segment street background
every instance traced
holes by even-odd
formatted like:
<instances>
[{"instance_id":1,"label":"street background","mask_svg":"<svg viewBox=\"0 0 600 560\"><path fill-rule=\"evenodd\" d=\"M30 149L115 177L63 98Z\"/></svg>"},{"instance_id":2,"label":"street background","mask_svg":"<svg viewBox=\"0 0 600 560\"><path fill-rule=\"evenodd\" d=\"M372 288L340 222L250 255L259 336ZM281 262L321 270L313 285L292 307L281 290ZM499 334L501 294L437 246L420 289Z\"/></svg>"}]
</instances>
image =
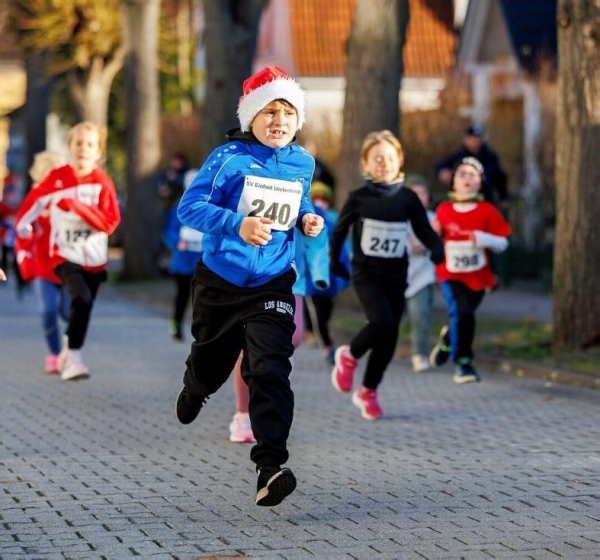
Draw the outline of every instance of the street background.
<instances>
[{"instance_id":1,"label":"street background","mask_svg":"<svg viewBox=\"0 0 600 560\"><path fill-rule=\"evenodd\" d=\"M423 374L411 373L408 360L395 359L379 391L385 417L379 422L364 421L348 396L336 393L330 384L330 369L316 349L299 348L291 381L296 395L295 419L290 440L290 465L298 479L298 489L277 508L255 507L256 477L247 445L229 443L228 425L235 407L231 381L209 400L196 421L188 426L179 425L173 412L190 343L174 344L167 335L167 314L163 309L122 298L113 285L102 285L83 354L93 376L87 381L67 382L43 373L44 343L34 295L17 300L12 284L0 286L0 426L0 558L121 558L135 556L163 558L506 558L596 558L600 556L600 412L598 391L481 368L483 382L461 387L451 383L451 366ZM536 296L515 296L509 300L522 312L528 304L539 311ZM497 292L488 297L480 313L491 312ZM509 305L498 296L496 302L506 313Z\"/></svg>"}]
</instances>

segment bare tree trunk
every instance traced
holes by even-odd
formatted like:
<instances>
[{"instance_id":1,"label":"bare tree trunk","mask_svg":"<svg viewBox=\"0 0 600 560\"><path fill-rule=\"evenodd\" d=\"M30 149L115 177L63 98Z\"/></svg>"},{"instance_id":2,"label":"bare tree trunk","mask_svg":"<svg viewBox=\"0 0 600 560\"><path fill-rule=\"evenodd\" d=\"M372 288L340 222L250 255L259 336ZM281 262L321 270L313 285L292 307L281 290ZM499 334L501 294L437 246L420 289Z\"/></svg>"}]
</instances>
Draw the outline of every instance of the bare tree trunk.
<instances>
[{"instance_id":1,"label":"bare tree trunk","mask_svg":"<svg viewBox=\"0 0 600 560\"><path fill-rule=\"evenodd\" d=\"M46 149L46 121L49 109L49 100L52 83L46 72L46 55L43 51L26 58L27 83L25 108L26 122L26 170L31 167L35 154ZM27 191L32 187L32 178L26 173Z\"/></svg>"},{"instance_id":2,"label":"bare tree trunk","mask_svg":"<svg viewBox=\"0 0 600 560\"><path fill-rule=\"evenodd\" d=\"M225 134L229 129L240 126L236 114L238 100L242 93L242 85L244 80L251 75L256 48L260 16L268 0L204 0L206 55L206 94L204 104L203 137L203 152L204 156L225 141Z\"/></svg>"},{"instance_id":3,"label":"bare tree trunk","mask_svg":"<svg viewBox=\"0 0 600 560\"><path fill-rule=\"evenodd\" d=\"M366 134L375 130L388 129L398 135L400 123L399 95L403 66L402 52L409 18L409 0L357 0L347 51L346 88L343 115L343 129L338 180L338 203L343 204L347 193L360 185L361 179L358 167L360 147Z\"/></svg>"},{"instance_id":4,"label":"bare tree trunk","mask_svg":"<svg viewBox=\"0 0 600 560\"><path fill-rule=\"evenodd\" d=\"M123 5L124 34L127 51L125 80L128 126L127 149L127 200L124 229L124 260L122 274L125 279L153 278L157 272L157 261L160 248L161 224L159 201L157 194L158 171L161 157L160 136L160 111L157 55L160 0L126 0Z\"/></svg>"},{"instance_id":5,"label":"bare tree trunk","mask_svg":"<svg viewBox=\"0 0 600 560\"><path fill-rule=\"evenodd\" d=\"M177 56L177 69L180 94L180 114L183 116L190 116L193 110L192 93L192 54L193 47L192 32L192 8L190 0L179 0L177 10L177 35L178 39Z\"/></svg>"},{"instance_id":6,"label":"bare tree trunk","mask_svg":"<svg viewBox=\"0 0 600 560\"><path fill-rule=\"evenodd\" d=\"M106 60L100 57L93 58L89 68L84 71L77 69L69 71L66 75L66 80L78 120L92 121L100 126L108 126L108 114L109 96L114 78L123 66L125 49L121 46L110 59Z\"/></svg>"},{"instance_id":7,"label":"bare tree trunk","mask_svg":"<svg viewBox=\"0 0 600 560\"><path fill-rule=\"evenodd\" d=\"M542 113L540 97L537 82L526 79L523 84L524 94L524 145L525 159L524 163L525 171L524 184L521 192L525 203L524 238L524 243L527 250L534 252L541 248L543 238L544 218L544 208L542 202L543 185L540 161L542 134Z\"/></svg>"},{"instance_id":8,"label":"bare tree trunk","mask_svg":"<svg viewBox=\"0 0 600 560\"><path fill-rule=\"evenodd\" d=\"M580 348L600 334L600 292L598 285L600 274L600 197L598 193L600 186L600 160L597 155L600 141L600 3L583 0L559 0L558 9L559 68L556 142L557 146L556 156L557 216L554 258L554 331L553 350L558 353Z\"/></svg>"}]
</instances>

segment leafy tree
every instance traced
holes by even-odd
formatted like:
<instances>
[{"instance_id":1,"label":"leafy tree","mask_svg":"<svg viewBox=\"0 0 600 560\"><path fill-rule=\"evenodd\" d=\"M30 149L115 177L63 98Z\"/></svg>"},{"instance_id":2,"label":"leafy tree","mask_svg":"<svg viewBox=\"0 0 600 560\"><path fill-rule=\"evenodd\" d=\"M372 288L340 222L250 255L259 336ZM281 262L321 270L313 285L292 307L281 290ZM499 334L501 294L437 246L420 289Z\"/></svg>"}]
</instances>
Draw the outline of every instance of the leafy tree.
<instances>
[{"instance_id":1,"label":"leafy tree","mask_svg":"<svg viewBox=\"0 0 600 560\"><path fill-rule=\"evenodd\" d=\"M409 17L409 0L357 0L356 7L347 48L346 89L343 113L343 128L338 181L341 191L338 200L342 202L345 198L342 193L358 186L361 180L358 169L358 160L362 141L367 133L375 130L388 129L398 135L400 121L399 92L403 68L402 50L404 45Z\"/></svg>"},{"instance_id":2,"label":"leafy tree","mask_svg":"<svg viewBox=\"0 0 600 560\"><path fill-rule=\"evenodd\" d=\"M190 116L196 105L196 98L195 93L198 72L194 69L195 55L198 37L194 28L196 17L201 0L162 0L162 4L159 33L159 63L163 111L170 114L177 113L184 116Z\"/></svg>"},{"instance_id":3,"label":"leafy tree","mask_svg":"<svg viewBox=\"0 0 600 560\"><path fill-rule=\"evenodd\" d=\"M600 160L597 155L600 144L600 3L586 0L559 0L557 13L559 53L557 122L556 131L556 209L557 215L554 254L554 331L553 350L558 353L578 349L589 344L597 344L600 339L600 291L597 284L600 277L600 198L597 191L600 186Z\"/></svg>"},{"instance_id":4,"label":"leafy tree","mask_svg":"<svg viewBox=\"0 0 600 560\"><path fill-rule=\"evenodd\" d=\"M13 0L11 16L19 33L21 45L30 53L46 52L47 58L47 69L51 75L65 74L77 120L90 120L104 127L107 123L108 101L112 82L122 67L125 53L121 39L119 0L104 0L100 2L85 0Z\"/></svg>"}]
</instances>

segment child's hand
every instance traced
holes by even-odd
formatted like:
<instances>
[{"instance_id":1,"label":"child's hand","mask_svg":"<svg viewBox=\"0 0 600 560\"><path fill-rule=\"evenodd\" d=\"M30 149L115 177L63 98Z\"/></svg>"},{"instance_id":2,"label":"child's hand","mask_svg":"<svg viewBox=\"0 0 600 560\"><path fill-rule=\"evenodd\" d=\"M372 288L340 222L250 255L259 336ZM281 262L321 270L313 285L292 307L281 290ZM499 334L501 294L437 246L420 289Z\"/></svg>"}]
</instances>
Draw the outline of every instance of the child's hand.
<instances>
[{"instance_id":1,"label":"child's hand","mask_svg":"<svg viewBox=\"0 0 600 560\"><path fill-rule=\"evenodd\" d=\"M0 281L6 281L7 279L7 278L3 270L3 269L0 268Z\"/></svg>"},{"instance_id":2,"label":"child's hand","mask_svg":"<svg viewBox=\"0 0 600 560\"><path fill-rule=\"evenodd\" d=\"M324 221L322 217L316 214L311 213L307 213L302 217L302 222L304 234L310 237L316 237L322 230L324 226Z\"/></svg>"},{"instance_id":3,"label":"child's hand","mask_svg":"<svg viewBox=\"0 0 600 560\"><path fill-rule=\"evenodd\" d=\"M245 217L242 222L239 232L240 237L247 243L255 247L259 247L267 244L272 238L271 233L271 226L273 220L263 217Z\"/></svg>"},{"instance_id":4,"label":"child's hand","mask_svg":"<svg viewBox=\"0 0 600 560\"><path fill-rule=\"evenodd\" d=\"M427 248L415 238L410 237L407 241L407 244L409 248L409 255L421 255L426 254Z\"/></svg>"}]
</instances>

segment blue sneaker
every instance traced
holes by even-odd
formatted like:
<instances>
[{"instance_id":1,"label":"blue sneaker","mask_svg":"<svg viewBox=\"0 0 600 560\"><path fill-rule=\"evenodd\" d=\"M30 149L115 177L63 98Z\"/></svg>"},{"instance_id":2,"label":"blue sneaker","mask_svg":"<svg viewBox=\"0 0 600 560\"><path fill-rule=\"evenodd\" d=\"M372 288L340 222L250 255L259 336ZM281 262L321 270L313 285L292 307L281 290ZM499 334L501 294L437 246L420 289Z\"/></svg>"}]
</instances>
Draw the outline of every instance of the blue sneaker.
<instances>
[{"instance_id":1,"label":"blue sneaker","mask_svg":"<svg viewBox=\"0 0 600 560\"><path fill-rule=\"evenodd\" d=\"M453 381L458 384L465 384L469 383L480 382L481 379L478 373L469 360L467 362L456 364L455 371L453 377Z\"/></svg>"}]
</instances>

